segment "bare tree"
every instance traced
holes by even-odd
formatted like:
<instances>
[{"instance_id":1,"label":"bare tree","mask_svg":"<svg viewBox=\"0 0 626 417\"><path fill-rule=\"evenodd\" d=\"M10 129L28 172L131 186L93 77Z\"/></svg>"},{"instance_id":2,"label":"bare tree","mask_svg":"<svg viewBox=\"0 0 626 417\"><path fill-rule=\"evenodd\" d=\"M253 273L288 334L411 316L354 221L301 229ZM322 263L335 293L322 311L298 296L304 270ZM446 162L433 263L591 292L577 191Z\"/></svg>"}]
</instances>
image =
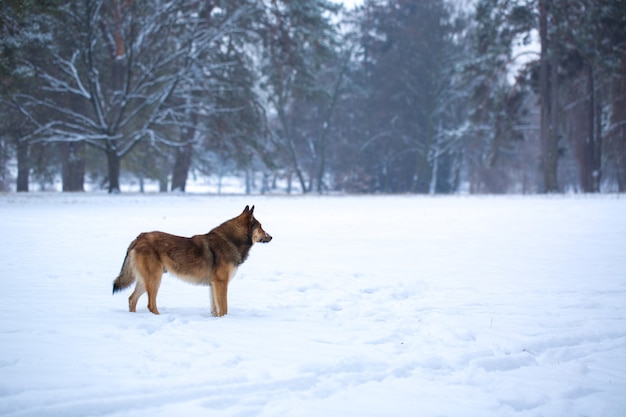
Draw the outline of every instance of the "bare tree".
<instances>
[{"instance_id":1,"label":"bare tree","mask_svg":"<svg viewBox=\"0 0 626 417\"><path fill-rule=\"evenodd\" d=\"M61 26L55 28L55 36L66 42L52 49L46 60L34 60L29 63L45 84L41 91L15 94L13 102L36 128L26 139L36 141L84 142L104 152L107 161L109 192L119 192L120 160L141 142L159 143L182 147L186 144L172 139L180 126L190 126L192 113L204 115L214 110L210 102L201 95L202 82L192 77L202 75L190 70L204 57L207 50L216 46L215 41L239 29L236 24L240 18L251 10L243 5L217 23L205 17L222 11L217 4L193 1L159 0L85 0L80 2L71 2L62 8ZM188 93L183 100L176 100L183 92ZM204 62L202 68L209 70Z\"/></svg>"}]
</instances>

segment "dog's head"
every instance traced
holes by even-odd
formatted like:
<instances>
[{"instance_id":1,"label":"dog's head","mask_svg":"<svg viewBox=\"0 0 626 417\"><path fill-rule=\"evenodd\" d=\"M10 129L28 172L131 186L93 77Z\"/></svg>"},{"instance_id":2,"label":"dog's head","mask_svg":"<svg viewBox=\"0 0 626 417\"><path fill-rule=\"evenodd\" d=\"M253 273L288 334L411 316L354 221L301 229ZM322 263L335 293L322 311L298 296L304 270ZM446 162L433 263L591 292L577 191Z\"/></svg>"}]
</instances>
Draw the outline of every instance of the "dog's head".
<instances>
[{"instance_id":1,"label":"dog's head","mask_svg":"<svg viewBox=\"0 0 626 417\"><path fill-rule=\"evenodd\" d=\"M261 223L254 217L254 205L251 209L247 205L242 213L242 216L246 217L248 220L250 235L253 243L259 242L263 243L267 243L272 240L272 236L265 231L262 227Z\"/></svg>"}]
</instances>

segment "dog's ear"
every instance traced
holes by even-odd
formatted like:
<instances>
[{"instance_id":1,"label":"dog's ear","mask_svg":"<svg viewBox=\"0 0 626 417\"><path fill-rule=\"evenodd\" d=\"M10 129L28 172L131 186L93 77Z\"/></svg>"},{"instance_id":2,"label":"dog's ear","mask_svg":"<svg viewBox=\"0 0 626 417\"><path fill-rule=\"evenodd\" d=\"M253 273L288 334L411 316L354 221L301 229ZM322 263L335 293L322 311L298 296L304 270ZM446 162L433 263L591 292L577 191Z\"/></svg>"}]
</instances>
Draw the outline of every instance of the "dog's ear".
<instances>
[{"instance_id":1,"label":"dog's ear","mask_svg":"<svg viewBox=\"0 0 626 417\"><path fill-rule=\"evenodd\" d=\"M242 215L246 215L252 218L254 210L255 206L253 205L251 209L248 205L247 205L242 213Z\"/></svg>"}]
</instances>

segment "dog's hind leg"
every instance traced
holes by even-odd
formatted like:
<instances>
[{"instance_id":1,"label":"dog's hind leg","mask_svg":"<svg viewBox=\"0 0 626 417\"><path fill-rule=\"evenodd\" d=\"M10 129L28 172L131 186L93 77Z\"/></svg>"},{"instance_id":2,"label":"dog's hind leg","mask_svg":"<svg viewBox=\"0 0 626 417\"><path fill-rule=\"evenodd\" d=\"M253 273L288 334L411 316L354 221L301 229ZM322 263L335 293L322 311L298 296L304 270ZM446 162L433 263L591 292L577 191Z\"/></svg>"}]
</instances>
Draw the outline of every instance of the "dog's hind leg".
<instances>
[{"instance_id":1,"label":"dog's hind leg","mask_svg":"<svg viewBox=\"0 0 626 417\"><path fill-rule=\"evenodd\" d=\"M154 314L160 314L157 308L156 299L160 285L163 272L163 265L159 259L158 255L155 251L145 250L143 251L137 250L136 258L136 264L138 280L142 282L143 290L148 296L148 309Z\"/></svg>"},{"instance_id":2,"label":"dog's hind leg","mask_svg":"<svg viewBox=\"0 0 626 417\"><path fill-rule=\"evenodd\" d=\"M139 299L146 291L145 286L144 286L142 281L141 280L137 280L135 288L132 294L130 295L129 300L129 311L132 312L136 312L136 306Z\"/></svg>"},{"instance_id":3,"label":"dog's hind leg","mask_svg":"<svg viewBox=\"0 0 626 417\"><path fill-rule=\"evenodd\" d=\"M158 315L159 313L157 306L156 300L162 277L162 266L155 264L155 266L147 271L147 278L144 283L147 292L148 298L148 309L154 314Z\"/></svg>"},{"instance_id":4,"label":"dog's hind leg","mask_svg":"<svg viewBox=\"0 0 626 417\"><path fill-rule=\"evenodd\" d=\"M159 275L154 275L151 279L146 282L146 289L148 296L148 308L152 313L157 315L160 314L157 308L156 299L162 276L161 274L157 274Z\"/></svg>"}]
</instances>

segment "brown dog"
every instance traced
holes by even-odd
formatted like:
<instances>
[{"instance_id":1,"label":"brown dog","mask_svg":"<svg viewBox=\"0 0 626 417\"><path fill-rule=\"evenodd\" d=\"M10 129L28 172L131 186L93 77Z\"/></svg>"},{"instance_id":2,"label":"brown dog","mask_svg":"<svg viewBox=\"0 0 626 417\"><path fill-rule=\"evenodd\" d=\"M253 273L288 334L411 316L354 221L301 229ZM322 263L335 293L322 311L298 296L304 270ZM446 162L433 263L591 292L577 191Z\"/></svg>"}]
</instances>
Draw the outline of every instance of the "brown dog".
<instances>
[{"instance_id":1,"label":"brown dog","mask_svg":"<svg viewBox=\"0 0 626 417\"><path fill-rule=\"evenodd\" d=\"M227 295L228 284L235 274L239 265L245 261L253 244L257 242L267 243L272 240L271 236L263 230L261 224L253 215L254 209L247 206L241 214L215 228L208 233L187 238L156 231L141 234L130 244L120 273L113 283L113 293L120 291L137 281L135 288L129 299L129 311L135 312L138 299L146 292L148 293L148 309L155 314L159 314L156 302L156 298L163 272L170 272L185 281L198 285L209 285L211 289L211 311L213 316L223 316L228 312Z\"/></svg>"}]
</instances>

